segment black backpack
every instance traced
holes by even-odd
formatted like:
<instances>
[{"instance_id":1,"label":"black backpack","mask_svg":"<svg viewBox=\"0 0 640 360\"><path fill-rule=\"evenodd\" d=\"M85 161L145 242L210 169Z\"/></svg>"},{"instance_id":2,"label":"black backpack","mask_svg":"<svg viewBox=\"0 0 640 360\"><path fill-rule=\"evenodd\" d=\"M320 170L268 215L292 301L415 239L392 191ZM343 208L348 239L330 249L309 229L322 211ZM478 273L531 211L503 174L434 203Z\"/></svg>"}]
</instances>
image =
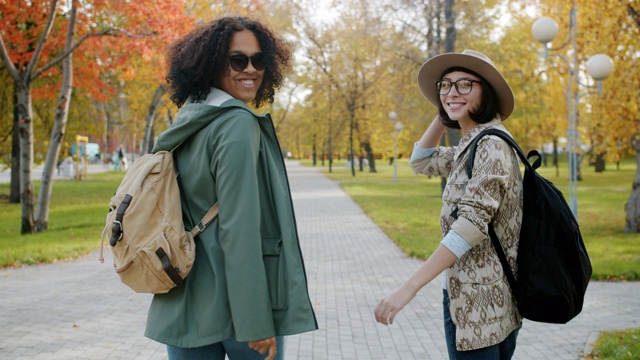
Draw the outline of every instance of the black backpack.
<instances>
[{"instance_id":1,"label":"black backpack","mask_svg":"<svg viewBox=\"0 0 640 360\"><path fill-rule=\"evenodd\" d=\"M560 191L549 181L535 171L541 164L541 155L537 150L530 151L526 157L516 142L506 133L497 129L486 129L479 134L470 145L467 167L467 174L470 179L478 141L485 135L498 136L509 144L517 153L525 167L523 182L523 215L517 259L517 281L507 261L491 223L489 227L489 234L504 270L517 303L517 308L523 317L533 321L563 324L569 321L581 312L587 287L592 273L592 268L579 228L577 221ZM527 158L537 157L531 165Z\"/></svg>"}]
</instances>

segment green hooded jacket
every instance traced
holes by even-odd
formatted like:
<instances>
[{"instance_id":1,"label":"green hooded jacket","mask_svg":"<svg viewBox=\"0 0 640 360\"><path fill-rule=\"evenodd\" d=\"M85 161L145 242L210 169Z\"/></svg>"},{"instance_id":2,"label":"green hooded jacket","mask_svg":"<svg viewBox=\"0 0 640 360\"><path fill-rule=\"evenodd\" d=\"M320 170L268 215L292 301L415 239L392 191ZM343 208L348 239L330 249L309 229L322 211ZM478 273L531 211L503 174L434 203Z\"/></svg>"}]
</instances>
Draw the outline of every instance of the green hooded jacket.
<instances>
[{"instance_id":1,"label":"green hooded jacket","mask_svg":"<svg viewBox=\"0 0 640 360\"><path fill-rule=\"evenodd\" d=\"M145 336L162 343L180 347L198 347L222 341L234 336L239 341L254 341L276 336L296 334L317 329L317 323L308 294L307 280L297 232L289 185L281 150L270 115L257 115L240 100L230 99L217 106L196 103L183 105L172 127L159 136L153 151L169 150L182 143L174 153L182 199L183 220L188 229L201 218L214 203L219 203L219 215L196 239L196 261L183 284L164 294L154 296L149 310Z\"/></svg>"}]
</instances>

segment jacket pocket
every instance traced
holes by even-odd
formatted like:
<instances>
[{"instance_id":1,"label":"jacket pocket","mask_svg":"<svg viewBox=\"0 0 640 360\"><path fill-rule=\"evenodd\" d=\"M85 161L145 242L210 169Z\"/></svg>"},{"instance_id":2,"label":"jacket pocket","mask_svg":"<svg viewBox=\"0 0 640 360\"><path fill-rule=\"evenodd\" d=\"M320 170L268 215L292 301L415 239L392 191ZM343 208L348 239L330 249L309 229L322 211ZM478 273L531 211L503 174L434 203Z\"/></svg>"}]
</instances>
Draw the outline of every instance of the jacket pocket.
<instances>
[{"instance_id":1,"label":"jacket pocket","mask_svg":"<svg viewBox=\"0 0 640 360\"><path fill-rule=\"evenodd\" d=\"M287 309L288 303L286 273L286 268L285 259L282 253L282 238L262 238L262 244L263 260L267 277L270 299L273 309L278 310Z\"/></svg>"},{"instance_id":2,"label":"jacket pocket","mask_svg":"<svg viewBox=\"0 0 640 360\"><path fill-rule=\"evenodd\" d=\"M460 297L454 299L450 297L450 312L455 315L452 319L458 328L467 330L485 328L494 326L498 322L503 322L512 315L514 308L511 304L511 299L508 286L501 280L497 280L489 283L466 283L460 284Z\"/></svg>"}]
</instances>

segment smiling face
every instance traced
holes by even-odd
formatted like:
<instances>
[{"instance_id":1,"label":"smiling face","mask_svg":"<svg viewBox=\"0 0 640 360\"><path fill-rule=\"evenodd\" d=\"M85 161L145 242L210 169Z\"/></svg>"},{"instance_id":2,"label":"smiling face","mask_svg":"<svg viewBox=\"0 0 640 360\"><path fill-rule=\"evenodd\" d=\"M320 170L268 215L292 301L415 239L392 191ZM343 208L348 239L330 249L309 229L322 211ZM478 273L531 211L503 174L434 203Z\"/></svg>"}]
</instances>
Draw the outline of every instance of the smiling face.
<instances>
[{"instance_id":1,"label":"smiling face","mask_svg":"<svg viewBox=\"0 0 640 360\"><path fill-rule=\"evenodd\" d=\"M440 95L440 100L449 118L458 122L463 130L469 127L473 127L476 123L470 118L470 113L480 108L482 97L482 88L479 83L474 82L470 93L464 95L459 93L455 86L452 86L448 94L444 95ZM453 82L460 80L466 80L483 81L479 77L462 71L454 71L443 76L442 80Z\"/></svg>"},{"instance_id":2,"label":"smiling face","mask_svg":"<svg viewBox=\"0 0 640 360\"><path fill-rule=\"evenodd\" d=\"M236 71L231 67L229 62L227 62L227 67L221 78L219 88L237 99L247 103L255 99L258 90L261 86L265 70L256 70L251 60L243 71ZM260 53L261 49L258 41L255 35L249 30L242 30L234 34L229 45L229 55L242 54L251 57Z\"/></svg>"}]
</instances>

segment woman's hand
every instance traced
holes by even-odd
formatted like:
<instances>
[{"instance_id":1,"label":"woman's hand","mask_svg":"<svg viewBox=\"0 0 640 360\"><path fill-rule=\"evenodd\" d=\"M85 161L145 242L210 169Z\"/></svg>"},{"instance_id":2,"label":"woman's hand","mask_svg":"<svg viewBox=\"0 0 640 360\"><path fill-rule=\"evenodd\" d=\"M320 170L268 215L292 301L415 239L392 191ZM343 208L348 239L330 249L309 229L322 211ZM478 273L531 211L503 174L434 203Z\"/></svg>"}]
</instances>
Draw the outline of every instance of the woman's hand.
<instances>
[{"instance_id":1,"label":"woman's hand","mask_svg":"<svg viewBox=\"0 0 640 360\"><path fill-rule=\"evenodd\" d=\"M375 317L377 322L387 325L392 324L394 319L398 312L404 308L416 295L416 291L412 289L407 285L405 284L381 300L374 312Z\"/></svg>"},{"instance_id":2,"label":"woman's hand","mask_svg":"<svg viewBox=\"0 0 640 360\"><path fill-rule=\"evenodd\" d=\"M264 360L274 360L277 350L277 344L275 336L270 338L262 340L256 341L249 341L248 343L250 348L258 352L263 356L268 350L268 357Z\"/></svg>"},{"instance_id":3,"label":"woman's hand","mask_svg":"<svg viewBox=\"0 0 640 360\"><path fill-rule=\"evenodd\" d=\"M457 261L457 256L445 246L440 243L434 252L412 276L399 288L381 300L374 312L376 320L380 323L387 325L392 324L397 313L414 298L418 291L431 281L438 275Z\"/></svg>"},{"instance_id":4,"label":"woman's hand","mask_svg":"<svg viewBox=\"0 0 640 360\"><path fill-rule=\"evenodd\" d=\"M434 119L429 126L417 143L417 146L427 149L428 148L434 148L440 145L440 141L445 132L447 128L442 122L439 116L437 114Z\"/></svg>"}]
</instances>

